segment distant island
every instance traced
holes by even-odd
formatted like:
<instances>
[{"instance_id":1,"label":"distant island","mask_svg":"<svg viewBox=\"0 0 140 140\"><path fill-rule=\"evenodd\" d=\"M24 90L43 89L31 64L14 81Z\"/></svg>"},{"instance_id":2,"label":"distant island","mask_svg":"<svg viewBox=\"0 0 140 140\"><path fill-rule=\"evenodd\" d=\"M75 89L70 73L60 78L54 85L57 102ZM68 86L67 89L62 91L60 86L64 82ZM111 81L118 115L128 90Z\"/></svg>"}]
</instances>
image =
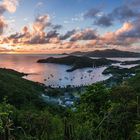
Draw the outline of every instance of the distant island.
<instances>
[{"instance_id":1,"label":"distant island","mask_svg":"<svg viewBox=\"0 0 140 140\"><path fill-rule=\"evenodd\" d=\"M50 57L46 59L41 59L36 62L41 63L51 63L60 64L69 65L73 67L67 70L67 72L69 72L73 71L77 69L89 67L98 67L107 65L111 65L113 63L118 63L119 61L110 60L105 58L95 59L90 58L85 56L76 56L71 55L67 56L59 58Z\"/></svg>"},{"instance_id":2,"label":"distant island","mask_svg":"<svg viewBox=\"0 0 140 140\"><path fill-rule=\"evenodd\" d=\"M140 60L136 60L132 61L125 61L120 64L124 65L129 65L136 64L140 64Z\"/></svg>"},{"instance_id":3,"label":"distant island","mask_svg":"<svg viewBox=\"0 0 140 140\"><path fill-rule=\"evenodd\" d=\"M84 52L77 51L69 54L72 55L80 55L90 57L96 57L111 58L120 57L129 58L134 57L135 58L140 57L140 53L125 51L123 51L115 49L108 49L104 50L99 50Z\"/></svg>"}]
</instances>

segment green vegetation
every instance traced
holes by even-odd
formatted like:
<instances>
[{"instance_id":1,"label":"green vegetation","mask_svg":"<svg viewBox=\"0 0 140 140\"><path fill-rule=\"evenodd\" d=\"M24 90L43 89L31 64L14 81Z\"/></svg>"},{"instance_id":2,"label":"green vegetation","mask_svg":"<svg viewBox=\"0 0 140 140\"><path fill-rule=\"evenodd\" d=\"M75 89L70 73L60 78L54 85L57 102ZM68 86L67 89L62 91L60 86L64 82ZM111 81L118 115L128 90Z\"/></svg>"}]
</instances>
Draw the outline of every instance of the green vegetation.
<instances>
[{"instance_id":1,"label":"green vegetation","mask_svg":"<svg viewBox=\"0 0 140 140\"><path fill-rule=\"evenodd\" d=\"M128 75L133 73L134 74L139 73L140 71L140 65L130 68L122 68L118 66L110 66L104 70L103 74L107 74L118 75L128 76Z\"/></svg>"},{"instance_id":2,"label":"green vegetation","mask_svg":"<svg viewBox=\"0 0 140 140\"><path fill-rule=\"evenodd\" d=\"M68 69L67 72L69 72L73 71L77 69L89 67L98 67L107 65L111 65L113 63L117 63L118 61L111 60L104 58L96 59L92 59L88 57L82 56L73 56L72 55L68 56L59 58L55 58L51 57L46 59L42 59L37 61L39 63L50 63L63 64L72 66L72 68Z\"/></svg>"},{"instance_id":3,"label":"green vegetation","mask_svg":"<svg viewBox=\"0 0 140 140\"><path fill-rule=\"evenodd\" d=\"M108 89L102 85L98 84L89 87L86 93L81 97L81 102L79 106L78 104L78 110L77 114L80 118L79 122L82 134L81 132L80 136L81 138L81 134L83 139L87 139L86 138L85 133L82 132L84 130L87 134L89 136L88 140L95 140L93 139L100 140L98 139L109 140L113 139L116 140L126 140L130 139L133 140L137 140L140 138L139 131L137 131L139 128L140 118L139 114L140 110L139 102L140 100L139 98L140 94L136 92L135 87L132 86L128 83L126 83L122 85L121 86L110 89ZM138 82L136 79L133 81Z\"/></svg>"},{"instance_id":4,"label":"green vegetation","mask_svg":"<svg viewBox=\"0 0 140 140\"><path fill-rule=\"evenodd\" d=\"M7 69L0 69L0 101L2 101L4 97L7 97L7 99L9 102L17 107L19 107L26 104L26 103L30 103L30 101L36 105L41 102L40 96L44 91L43 87L41 87L38 83L34 83L34 82L23 79L22 76L26 75L27 74L20 73L13 70Z\"/></svg>"},{"instance_id":5,"label":"green vegetation","mask_svg":"<svg viewBox=\"0 0 140 140\"><path fill-rule=\"evenodd\" d=\"M121 83L125 80L133 76L138 73L140 73L140 65L130 68L122 68L118 66L110 66L104 70L102 74L108 75L109 74L113 75L109 78L109 79L104 82L107 86L111 86L120 84Z\"/></svg>"},{"instance_id":6,"label":"green vegetation","mask_svg":"<svg viewBox=\"0 0 140 140\"><path fill-rule=\"evenodd\" d=\"M63 123L61 118L60 120L61 113L66 111L65 110L58 107L47 105L43 101L40 94L44 93L44 89L39 83L35 83L24 79L21 77L25 75L26 74L21 73L11 70L4 69L0 69L0 103L0 139L5 140L15 139L18 140L55 140L63 139Z\"/></svg>"},{"instance_id":7,"label":"green vegetation","mask_svg":"<svg viewBox=\"0 0 140 140\"><path fill-rule=\"evenodd\" d=\"M47 91L47 95L53 97L59 97L63 95L65 93L61 90L63 89L55 88L48 88Z\"/></svg>"},{"instance_id":8,"label":"green vegetation","mask_svg":"<svg viewBox=\"0 0 140 140\"><path fill-rule=\"evenodd\" d=\"M139 72L133 77L124 82L119 86L108 88L101 83L94 84L88 87L81 96L80 101L75 104L75 108L70 109L64 108L57 106L51 106L42 102L41 95L44 92L43 87L38 84L21 78L23 74L13 71L4 69L0 69L0 101L1 99L0 108L0 139L5 140L5 139L9 140L13 139L18 140L113 140L139 140L140 138L140 76Z\"/></svg>"}]
</instances>

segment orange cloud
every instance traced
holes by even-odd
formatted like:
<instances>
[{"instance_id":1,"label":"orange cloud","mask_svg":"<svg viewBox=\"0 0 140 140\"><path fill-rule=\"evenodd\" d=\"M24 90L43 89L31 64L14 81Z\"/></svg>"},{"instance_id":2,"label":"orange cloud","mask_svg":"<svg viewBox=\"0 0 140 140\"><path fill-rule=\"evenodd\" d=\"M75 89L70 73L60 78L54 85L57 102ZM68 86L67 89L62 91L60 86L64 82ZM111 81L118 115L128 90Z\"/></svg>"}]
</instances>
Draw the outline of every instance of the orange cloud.
<instances>
[{"instance_id":1,"label":"orange cloud","mask_svg":"<svg viewBox=\"0 0 140 140\"><path fill-rule=\"evenodd\" d=\"M10 13L14 13L15 12L17 7L19 3L19 1L17 0L3 0L2 4L0 5L4 7L2 8L6 8L4 9L10 12Z\"/></svg>"},{"instance_id":2,"label":"orange cloud","mask_svg":"<svg viewBox=\"0 0 140 140\"><path fill-rule=\"evenodd\" d=\"M11 12L9 13L14 13L16 10L18 4L18 0L3 0L0 4L0 35L3 34L4 28L7 27L7 23L3 15L6 11Z\"/></svg>"},{"instance_id":3,"label":"orange cloud","mask_svg":"<svg viewBox=\"0 0 140 140\"><path fill-rule=\"evenodd\" d=\"M119 36L119 35L125 33L123 32L127 32L133 29L133 24L129 22L125 22L121 28L117 30L115 34Z\"/></svg>"},{"instance_id":4,"label":"orange cloud","mask_svg":"<svg viewBox=\"0 0 140 140\"><path fill-rule=\"evenodd\" d=\"M87 50L85 49L93 50L97 48L100 49L105 49L106 47L110 48L109 47L113 48L117 46L118 48L123 47L131 44L135 42L135 38L133 38L125 36L125 34L126 34L134 29L134 25L132 23L128 22L124 23L121 28L117 30L114 32L108 32L101 36L97 34L97 31L88 28L81 31L75 31L71 33L71 36L69 36L70 41L66 38L65 40L61 40L61 34L59 37L59 34L54 30L47 32L45 31L48 26L49 28L50 19L49 15L45 14L47 15L37 17L35 21L30 25L32 26L24 26L20 33L17 33L5 38L1 39L0 43L2 44L4 43L8 43L12 45L14 49L15 50L19 52L22 51L31 51L35 52L37 51L41 52L49 50L77 50ZM22 46L17 48L16 46Z\"/></svg>"},{"instance_id":5,"label":"orange cloud","mask_svg":"<svg viewBox=\"0 0 140 140\"><path fill-rule=\"evenodd\" d=\"M7 27L7 24L3 16L0 16L0 36L2 34L5 27Z\"/></svg>"},{"instance_id":6,"label":"orange cloud","mask_svg":"<svg viewBox=\"0 0 140 140\"><path fill-rule=\"evenodd\" d=\"M101 44L114 45L126 45L132 43L133 43L132 39L124 36L124 34L130 31L134 28L133 24L129 22L125 22L127 23L124 23L122 27L114 32L108 32L103 35L100 39L99 41Z\"/></svg>"}]
</instances>

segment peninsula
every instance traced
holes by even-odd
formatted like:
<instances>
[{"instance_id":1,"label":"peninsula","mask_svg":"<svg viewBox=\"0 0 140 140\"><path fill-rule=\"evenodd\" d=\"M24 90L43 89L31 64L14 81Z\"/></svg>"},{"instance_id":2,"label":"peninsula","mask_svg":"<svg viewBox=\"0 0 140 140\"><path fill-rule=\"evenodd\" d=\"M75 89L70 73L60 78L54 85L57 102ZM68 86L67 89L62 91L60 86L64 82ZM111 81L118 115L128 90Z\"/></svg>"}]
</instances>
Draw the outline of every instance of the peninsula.
<instances>
[{"instance_id":1,"label":"peninsula","mask_svg":"<svg viewBox=\"0 0 140 140\"><path fill-rule=\"evenodd\" d=\"M111 65L113 63L119 63L119 61L111 60L105 58L95 59L90 58L85 56L78 56L71 55L63 57L60 58L50 57L46 59L41 59L36 62L41 63L50 63L61 64L73 66L71 68L66 71L69 72L76 70L77 69L78 69L90 67L98 67L102 66Z\"/></svg>"}]
</instances>

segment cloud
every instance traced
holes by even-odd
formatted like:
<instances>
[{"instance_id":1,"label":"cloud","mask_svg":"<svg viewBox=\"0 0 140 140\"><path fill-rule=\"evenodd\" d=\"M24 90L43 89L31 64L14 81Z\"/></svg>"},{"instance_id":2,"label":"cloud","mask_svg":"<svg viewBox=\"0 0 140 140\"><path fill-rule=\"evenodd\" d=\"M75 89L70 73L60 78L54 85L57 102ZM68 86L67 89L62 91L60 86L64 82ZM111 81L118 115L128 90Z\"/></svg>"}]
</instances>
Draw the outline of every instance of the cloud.
<instances>
[{"instance_id":1,"label":"cloud","mask_svg":"<svg viewBox=\"0 0 140 140\"><path fill-rule=\"evenodd\" d=\"M61 43L58 37L51 37L53 38L49 38L49 43L56 44Z\"/></svg>"},{"instance_id":2,"label":"cloud","mask_svg":"<svg viewBox=\"0 0 140 140\"><path fill-rule=\"evenodd\" d=\"M6 10L5 6L2 4L0 4L0 15L3 15Z\"/></svg>"},{"instance_id":3,"label":"cloud","mask_svg":"<svg viewBox=\"0 0 140 140\"><path fill-rule=\"evenodd\" d=\"M100 48L98 49L106 48L110 48L117 47L125 49L124 48L126 47L131 48L132 44L138 42L140 39L140 30L139 21L136 20L135 23L131 22L125 22L122 26L122 27L117 30L113 32L108 32L103 35L99 35L96 30L94 30L90 28L84 29L80 31L76 30L73 30L68 32L64 35L63 36L58 34L57 30L46 31L46 25L43 29L41 28L38 29L42 29L37 32L35 34L33 29L32 31L32 27L30 28L27 26L24 27L20 33L16 33L8 37L1 40L1 44L6 43L12 44L15 45L15 44L26 45L26 44L31 45L36 44L41 45L45 44L46 46L45 48L51 49L52 46L55 49L69 49L67 50L74 49L91 49ZM34 24L35 23L31 24L34 25Z\"/></svg>"},{"instance_id":4,"label":"cloud","mask_svg":"<svg viewBox=\"0 0 140 140\"><path fill-rule=\"evenodd\" d=\"M80 22L84 20L84 13L79 13L81 14L76 14L75 16L71 18L71 22L73 23L76 22Z\"/></svg>"},{"instance_id":5,"label":"cloud","mask_svg":"<svg viewBox=\"0 0 140 140\"><path fill-rule=\"evenodd\" d=\"M44 50L47 48L50 49L52 47L56 49L83 49L90 48L88 49L99 48L112 47L116 46L120 47L130 47L135 43L139 41L140 41L140 15L138 10L135 10L131 7L127 5L123 5L114 9L110 12L109 13L105 13L101 12L100 8L98 9L91 9L83 16L86 18L92 18L95 25L106 27L112 26L116 21L122 22L123 21L124 23L121 28L113 32L108 32L102 35L99 35L97 30L95 30L91 28L87 28L80 30L80 29L68 31L64 34L61 35L59 31L62 27L62 25L56 24L51 23L49 14L42 15L38 15L33 22L27 26L24 26L20 32L16 33L13 34L7 37L4 37L0 39L0 43L2 44L4 43L17 46L28 45L30 50L30 46L32 46L32 49L36 49L36 47L40 49L43 49L43 47L39 48L41 46L45 45ZM7 23L4 18L3 15L6 11L13 12L15 11L18 4L19 3L15 3L11 6L6 6L6 4L8 5L12 0L9 1L5 0L6 3L5 5L3 1L0 5L0 34L2 34L5 27L7 27Z\"/></svg>"},{"instance_id":6,"label":"cloud","mask_svg":"<svg viewBox=\"0 0 140 140\"><path fill-rule=\"evenodd\" d=\"M140 21L137 20L133 22L125 22L122 26L122 27L113 32L108 32L102 35L98 35L97 33L98 32L91 29L86 29L82 31L76 32L73 36L72 34L71 42L67 42L63 43L63 47L69 48L78 48L80 49L87 48L91 49L96 48L114 48L116 47L124 49L127 48L133 48L131 47L134 43L135 44L140 41L140 24L139 26ZM80 40L84 40L82 42L78 41Z\"/></svg>"},{"instance_id":7,"label":"cloud","mask_svg":"<svg viewBox=\"0 0 140 140\"><path fill-rule=\"evenodd\" d=\"M137 17L139 14L139 12L130 8L129 6L125 5L123 6L121 6L114 9L113 11L110 15L114 18L121 20L126 20Z\"/></svg>"},{"instance_id":8,"label":"cloud","mask_svg":"<svg viewBox=\"0 0 140 140\"><path fill-rule=\"evenodd\" d=\"M37 17L32 25L32 29L34 31L32 32L39 33L43 32L46 27L48 26L50 18L48 14L44 14L46 15L40 16Z\"/></svg>"},{"instance_id":9,"label":"cloud","mask_svg":"<svg viewBox=\"0 0 140 140\"><path fill-rule=\"evenodd\" d=\"M3 0L0 4L0 15L3 15L5 13L3 12L9 11L7 12L14 13L15 12L19 2L17 1L19 0Z\"/></svg>"},{"instance_id":10,"label":"cloud","mask_svg":"<svg viewBox=\"0 0 140 140\"><path fill-rule=\"evenodd\" d=\"M130 38L129 39L126 35L125 37L125 34L131 31L132 29L133 31L134 26L133 24L129 22L125 22L122 27L114 32L109 32L105 33L102 37L100 37L99 43L103 45L113 45L111 46L115 45L124 46L130 45L135 42L134 39Z\"/></svg>"},{"instance_id":11,"label":"cloud","mask_svg":"<svg viewBox=\"0 0 140 140\"><path fill-rule=\"evenodd\" d=\"M133 0L128 4L131 6L137 8L138 6L138 9L140 5L140 1L138 0Z\"/></svg>"},{"instance_id":12,"label":"cloud","mask_svg":"<svg viewBox=\"0 0 140 140\"><path fill-rule=\"evenodd\" d=\"M49 31L46 36L46 38L49 38L47 39L52 38L58 37L59 33L58 34L56 30L52 30L54 31Z\"/></svg>"},{"instance_id":13,"label":"cloud","mask_svg":"<svg viewBox=\"0 0 140 140\"><path fill-rule=\"evenodd\" d=\"M7 24L3 16L1 16L0 19L0 35L3 34L4 28L7 27Z\"/></svg>"},{"instance_id":14,"label":"cloud","mask_svg":"<svg viewBox=\"0 0 140 140\"><path fill-rule=\"evenodd\" d=\"M138 27L137 28L136 24L129 22L125 22L122 26L122 27L117 30L113 32L108 32L103 35L101 35L99 36L95 31L91 29L87 29L79 32L76 32L72 37L71 42L66 42L62 44L63 48L70 49L77 49L77 48L81 49L88 48L86 49L101 48L99 49L108 48L113 48L117 47L125 49L126 48L131 48L132 44L136 43L139 39L140 40L139 36L135 37L133 36L134 34L131 36L131 32L132 34L134 30L135 32ZM79 42L79 40L84 40L84 43L83 41L81 42L83 43ZM136 31L139 32L140 28L139 27L139 30ZM138 23L137 25L139 25ZM138 33L136 34L138 35Z\"/></svg>"},{"instance_id":15,"label":"cloud","mask_svg":"<svg viewBox=\"0 0 140 140\"><path fill-rule=\"evenodd\" d=\"M92 40L97 39L98 36L95 30L91 29L84 29L83 31L77 32L73 35L72 35L70 40L73 41L86 40Z\"/></svg>"},{"instance_id":16,"label":"cloud","mask_svg":"<svg viewBox=\"0 0 140 140\"><path fill-rule=\"evenodd\" d=\"M11 52L15 51L12 49L0 48L0 53Z\"/></svg>"},{"instance_id":17,"label":"cloud","mask_svg":"<svg viewBox=\"0 0 140 140\"><path fill-rule=\"evenodd\" d=\"M50 24L50 18L48 14L44 14L46 15L42 15L37 17L36 18L32 25L31 24L31 29L29 29L26 25L23 30L24 31L23 35L24 34L23 38L20 41L24 43L33 44L43 44L48 42L47 38L46 40L46 35L45 30Z\"/></svg>"},{"instance_id":18,"label":"cloud","mask_svg":"<svg viewBox=\"0 0 140 140\"><path fill-rule=\"evenodd\" d=\"M9 39L18 39L23 37L25 35L23 34L16 33L11 35L10 34Z\"/></svg>"},{"instance_id":19,"label":"cloud","mask_svg":"<svg viewBox=\"0 0 140 140\"><path fill-rule=\"evenodd\" d=\"M140 39L140 26L139 22L140 24L140 19L136 19L138 20L133 21L133 28L132 29L128 31L123 33L122 36L126 36L124 37L131 38Z\"/></svg>"},{"instance_id":20,"label":"cloud","mask_svg":"<svg viewBox=\"0 0 140 140\"><path fill-rule=\"evenodd\" d=\"M0 35L2 35L5 28L6 26L7 28L7 23L3 15L4 13L8 11L8 12L13 13L15 12L18 5L18 0L3 0L0 4Z\"/></svg>"},{"instance_id":21,"label":"cloud","mask_svg":"<svg viewBox=\"0 0 140 140\"><path fill-rule=\"evenodd\" d=\"M61 39L59 40L65 40L71 37L76 31L75 28L74 30L68 31L63 35L62 34L59 38Z\"/></svg>"},{"instance_id":22,"label":"cloud","mask_svg":"<svg viewBox=\"0 0 140 140\"><path fill-rule=\"evenodd\" d=\"M37 3L36 6L36 7L40 7L43 6L43 2L41 1Z\"/></svg>"},{"instance_id":23,"label":"cloud","mask_svg":"<svg viewBox=\"0 0 140 140\"><path fill-rule=\"evenodd\" d=\"M59 36L58 38L59 33L55 30L53 30L46 32L46 29L50 27L50 18L48 14L44 14L46 15L43 15L36 17L34 22L29 26L24 26L21 31L21 32L13 34L8 37L3 39L4 40L0 42L3 43L5 42L3 41L9 42L7 43L16 44L14 43L21 44L43 44L51 42L54 43L59 42Z\"/></svg>"},{"instance_id":24,"label":"cloud","mask_svg":"<svg viewBox=\"0 0 140 140\"><path fill-rule=\"evenodd\" d=\"M56 25L52 25L52 28L55 30L59 30L63 28L63 26L58 24Z\"/></svg>"},{"instance_id":25,"label":"cloud","mask_svg":"<svg viewBox=\"0 0 140 140\"><path fill-rule=\"evenodd\" d=\"M3 7L5 7L5 9L11 13L14 13L15 12L17 7L19 3L19 1L17 0L3 0L3 4L2 2Z\"/></svg>"},{"instance_id":26,"label":"cloud","mask_svg":"<svg viewBox=\"0 0 140 140\"><path fill-rule=\"evenodd\" d=\"M139 16L139 12L135 10L135 11L128 6L126 5L124 5L116 8L110 13L106 15L102 15L102 16L95 20L95 24L98 25L109 27L109 26L113 25L113 22L117 20L122 21L127 21L138 17Z\"/></svg>"},{"instance_id":27,"label":"cloud","mask_svg":"<svg viewBox=\"0 0 140 140\"><path fill-rule=\"evenodd\" d=\"M101 12L100 9L94 8L91 9L84 14L84 17L87 18L93 18L97 17L100 12Z\"/></svg>"},{"instance_id":28,"label":"cloud","mask_svg":"<svg viewBox=\"0 0 140 140\"><path fill-rule=\"evenodd\" d=\"M132 8L132 3L130 4L125 4L114 9L110 12L108 13L104 13L101 11L101 9L93 8L88 11L84 16L85 18L89 18L93 19L93 23L98 26L107 27L111 26L117 21L121 21L125 22L129 20L135 19L135 18L139 17L140 13L139 10ZM138 2L137 0L133 0L133 4ZM103 14L101 14L99 13L103 13Z\"/></svg>"},{"instance_id":29,"label":"cloud","mask_svg":"<svg viewBox=\"0 0 140 140\"><path fill-rule=\"evenodd\" d=\"M56 30L45 32L45 29L40 31L35 34L29 27L25 26L20 33L16 33L8 37L3 39L0 44L4 43L17 44L47 44L51 45L53 44L57 46L56 48L71 49L81 49L90 48L88 49L96 48L111 47L111 48L114 46L129 46L138 41L136 37L133 36L134 34L139 35L138 34L134 32L137 29L139 24L137 24L137 25L130 22L125 22L121 28L113 32L108 32L103 35L98 35L97 31L89 28L79 31L78 30L76 31L74 30L69 33L68 32L63 36L65 39L64 43L61 37L60 39L61 34L60 36ZM69 38L71 40L66 40ZM139 32L139 30L136 31Z\"/></svg>"},{"instance_id":30,"label":"cloud","mask_svg":"<svg viewBox=\"0 0 140 140\"><path fill-rule=\"evenodd\" d=\"M112 17L111 17L108 15L104 15L95 20L94 24L99 26L103 26L108 27L114 24L113 23Z\"/></svg>"}]
</instances>

